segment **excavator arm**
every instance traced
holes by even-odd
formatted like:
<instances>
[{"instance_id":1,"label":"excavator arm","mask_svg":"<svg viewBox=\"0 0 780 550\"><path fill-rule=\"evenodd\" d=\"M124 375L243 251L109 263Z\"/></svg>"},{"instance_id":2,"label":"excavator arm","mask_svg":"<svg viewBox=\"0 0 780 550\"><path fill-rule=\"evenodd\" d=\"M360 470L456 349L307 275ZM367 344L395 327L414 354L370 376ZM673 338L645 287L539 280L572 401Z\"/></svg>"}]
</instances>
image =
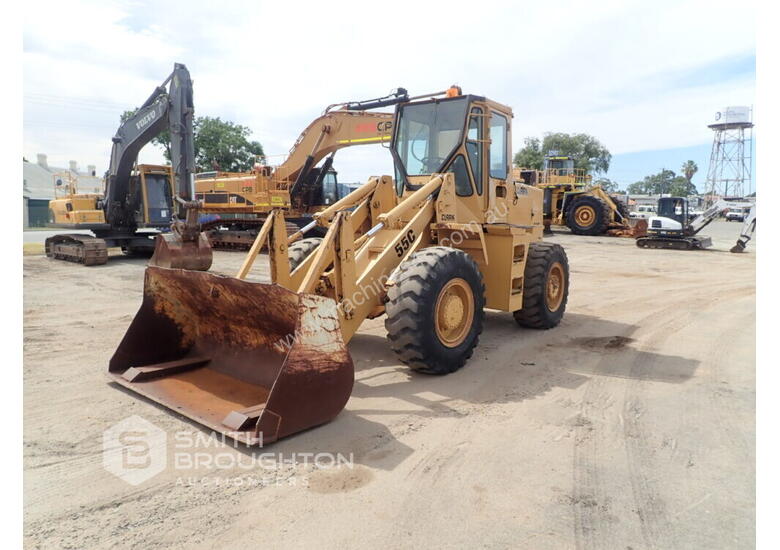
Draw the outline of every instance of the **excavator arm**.
<instances>
[{"instance_id":1,"label":"excavator arm","mask_svg":"<svg viewBox=\"0 0 780 550\"><path fill-rule=\"evenodd\" d=\"M744 221L740 236L737 240L735 246L730 249L730 252L735 253L740 253L744 251L748 243L752 238L755 231L756 221L756 206L753 205Z\"/></svg>"},{"instance_id":2,"label":"excavator arm","mask_svg":"<svg viewBox=\"0 0 780 550\"><path fill-rule=\"evenodd\" d=\"M106 183L105 206L106 219L112 226L120 228L134 228L133 214L128 197L130 190L131 174L139 153L144 146L166 129L171 132L171 149L175 183L175 195L186 202L192 200L191 180L194 169L194 154L192 125L193 107L191 78L185 65L176 63L173 71L133 115L120 126L112 140L112 151ZM176 210L179 218L187 217L181 201L177 200L178 206Z\"/></svg>"},{"instance_id":3,"label":"excavator arm","mask_svg":"<svg viewBox=\"0 0 780 550\"><path fill-rule=\"evenodd\" d=\"M325 157L344 147L389 141L392 136L393 117L392 113L371 113L367 110L395 104L409 99L405 89L399 88L396 92L384 98L329 106L323 115L317 118L304 129L291 149L287 159L275 170L276 179L283 179L293 182L289 192L293 197L307 179L312 169Z\"/></svg>"}]
</instances>

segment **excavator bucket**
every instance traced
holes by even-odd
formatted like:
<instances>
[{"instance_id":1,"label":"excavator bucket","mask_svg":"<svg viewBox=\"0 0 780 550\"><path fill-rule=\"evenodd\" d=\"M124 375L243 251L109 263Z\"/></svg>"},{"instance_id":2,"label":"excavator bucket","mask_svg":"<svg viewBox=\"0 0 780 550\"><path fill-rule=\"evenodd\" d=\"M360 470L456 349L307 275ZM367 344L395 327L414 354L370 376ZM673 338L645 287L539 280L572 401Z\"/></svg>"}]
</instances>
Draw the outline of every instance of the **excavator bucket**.
<instances>
[{"instance_id":1,"label":"excavator bucket","mask_svg":"<svg viewBox=\"0 0 780 550\"><path fill-rule=\"evenodd\" d=\"M197 239L192 241L185 241L177 232L160 234L156 237L154 253L148 264L153 266L177 269L183 269L195 271L208 271L211 267L213 255L208 239L204 233L199 233Z\"/></svg>"},{"instance_id":2,"label":"excavator bucket","mask_svg":"<svg viewBox=\"0 0 780 550\"><path fill-rule=\"evenodd\" d=\"M343 409L351 393L354 380L354 367L342 337L336 303L331 299L309 294L298 294L275 284L262 284L201 272L147 267L142 305L110 362L109 373L112 380L205 426L243 443L261 445L329 421Z\"/></svg>"}]
</instances>

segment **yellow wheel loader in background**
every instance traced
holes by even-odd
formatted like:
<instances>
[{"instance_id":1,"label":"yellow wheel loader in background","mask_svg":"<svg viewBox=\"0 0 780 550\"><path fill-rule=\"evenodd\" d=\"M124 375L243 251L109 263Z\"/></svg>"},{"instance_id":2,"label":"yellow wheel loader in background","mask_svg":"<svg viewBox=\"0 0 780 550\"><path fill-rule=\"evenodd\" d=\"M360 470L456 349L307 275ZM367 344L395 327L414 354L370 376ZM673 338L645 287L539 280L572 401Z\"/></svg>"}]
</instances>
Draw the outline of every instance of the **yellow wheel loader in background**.
<instances>
[{"instance_id":1,"label":"yellow wheel loader in background","mask_svg":"<svg viewBox=\"0 0 780 550\"><path fill-rule=\"evenodd\" d=\"M390 176L372 177L366 184L315 216L315 224L328 230L323 239L300 239L310 226L288 237L282 209L271 212L235 277L156 267L146 268L143 303L108 366L112 380L216 431L246 443L266 443L331 420L344 408L354 383L354 367L346 346L365 320L384 315L390 346L410 369L431 374L446 374L461 368L471 356L482 331L485 308L511 312L519 325L544 330L558 325L565 311L569 285L569 266L562 246L543 242L542 190L511 180L511 108L482 97L462 94L458 87L442 92L404 100L397 103L391 149L396 169L396 182ZM245 280L262 246L268 247L272 284Z\"/></svg>"},{"instance_id":2,"label":"yellow wheel loader in background","mask_svg":"<svg viewBox=\"0 0 780 550\"><path fill-rule=\"evenodd\" d=\"M550 232L550 225L567 226L575 235L589 235L640 236L646 231L647 224L642 220L632 220L629 216L628 207L615 196L608 194L600 185L592 186L592 177L584 170L574 168L574 158L553 152L545 156L543 170L514 169L515 178L525 183L542 189L544 193L545 230Z\"/></svg>"}]
</instances>

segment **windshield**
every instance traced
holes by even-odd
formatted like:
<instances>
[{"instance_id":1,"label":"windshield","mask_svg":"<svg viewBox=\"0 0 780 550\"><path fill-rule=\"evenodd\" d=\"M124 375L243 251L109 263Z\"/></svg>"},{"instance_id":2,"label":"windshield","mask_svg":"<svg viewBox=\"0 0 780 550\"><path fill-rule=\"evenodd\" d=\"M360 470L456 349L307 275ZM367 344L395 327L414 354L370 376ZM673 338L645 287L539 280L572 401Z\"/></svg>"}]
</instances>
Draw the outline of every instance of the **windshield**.
<instances>
[{"instance_id":1,"label":"windshield","mask_svg":"<svg viewBox=\"0 0 780 550\"><path fill-rule=\"evenodd\" d=\"M658 212L659 216L663 217L674 218L683 214L683 201L680 199L668 199L659 201Z\"/></svg>"},{"instance_id":2,"label":"windshield","mask_svg":"<svg viewBox=\"0 0 780 550\"><path fill-rule=\"evenodd\" d=\"M171 192L167 175L151 174L147 174L145 178L146 184L147 200L149 208L171 208Z\"/></svg>"},{"instance_id":3,"label":"windshield","mask_svg":"<svg viewBox=\"0 0 780 550\"><path fill-rule=\"evenodd\" d=\"M410 176L441 172L445 162L460 143L468 104L467 98L453 100L407 105L401 108L397 133L394 148L406 174Z\"/></svg>"}]
</instances>

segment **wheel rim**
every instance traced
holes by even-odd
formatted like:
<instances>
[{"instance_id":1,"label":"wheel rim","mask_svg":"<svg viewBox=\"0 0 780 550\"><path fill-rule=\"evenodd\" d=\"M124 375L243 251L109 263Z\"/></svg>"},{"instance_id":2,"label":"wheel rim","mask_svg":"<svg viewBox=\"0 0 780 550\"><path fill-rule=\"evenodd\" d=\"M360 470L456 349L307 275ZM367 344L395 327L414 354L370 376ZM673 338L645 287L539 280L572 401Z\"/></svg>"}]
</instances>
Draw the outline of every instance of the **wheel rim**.
<instances>
[{"instance_id":1,"label":"wheel rim","mask_svg":"<svg viewBox=\"0 0 780 550\"><path fill-rule=\"evenodd\" d=\"M575 209L574 217L577 224L582 227L587 227L593 224L596 218L596 213L595 209L591 206L587 205L583 205Z\"/></svg>"},{"instance_id":2,"label":"wheel rim","mask_svg":"<svg viewBox=\"0 0 780 550\"><path fill-rule=\"evenodd\" d=\"M550 268L547 279L545 295L548 309L552 312L557 311L560 307L564 297L565 283L564 271L563 267L559 262L555 262Z\"/></svg>"},{"instance_id":3,"label":"wheel rim","mask_svg":"<svg viewBox=\"0 0 780 550\"><path fill-rule=\"evenodd\" d=\"M474 318L474 297L470 286L463 278L456 278L449 281L440 291L435 308L435 328L438 339L447 347L457 347L466 339Z\"/></svg>"}]
</instances>

